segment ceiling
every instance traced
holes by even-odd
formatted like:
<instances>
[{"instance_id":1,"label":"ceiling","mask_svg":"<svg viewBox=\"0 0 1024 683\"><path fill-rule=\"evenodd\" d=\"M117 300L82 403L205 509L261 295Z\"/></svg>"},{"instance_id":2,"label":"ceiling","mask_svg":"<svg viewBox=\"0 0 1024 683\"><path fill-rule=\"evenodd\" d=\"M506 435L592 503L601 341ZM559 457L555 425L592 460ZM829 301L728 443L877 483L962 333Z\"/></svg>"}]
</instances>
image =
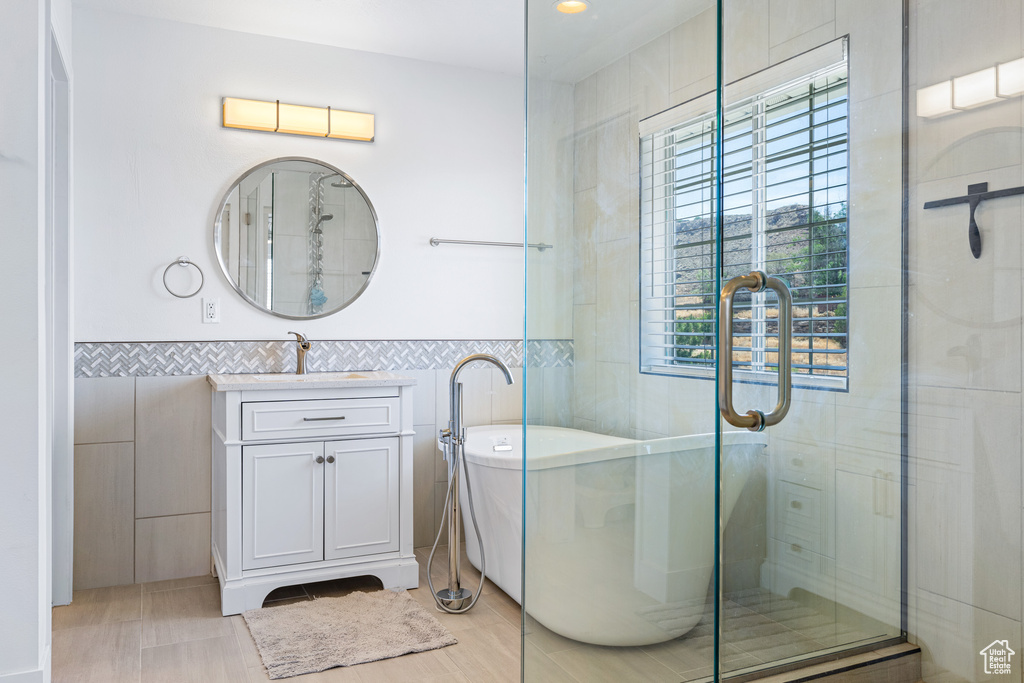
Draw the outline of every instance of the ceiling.
<instances>
[{"instance_id":1,"label":"ceiling","mask_svg":"<svg viewBox=\"0 0 1024 683\"><path fill-rule=\"evenodd\" d=\"M397 56L459 66L465 66L509 74L521 74L523 69L523 4L520 0L74 0L75 6L104 10Z\"/></svg>"},{"instance_id":2,"label":"ceiling","mask_svg":"<svg viewBox=\"0 0 1024 683\"><path fill-rule=\"evenodd\" d=\"M716 0L592 0L592 8L581 14L566 15L553 11L554 0L530 0L529 35L530 75L574 84L701 12L716 7ZM713 46L715 37L711 35L707 44Z\"/></svg>"},{"instance_id":3,"label":"ceiling","mask_svg":"<svg viewBox=\"0 0 1024 683\"><path fill-rule=\"evenodd\" d=\"M508 74L523 73L524 31L524 0L74 0L75 6L136 15L390 55ZM583 14L566 15L555 12L553 0L530 0L530 76L574 83L714 4L714 0L593 0L592 8Z\"/></svg>"}]
</instances>

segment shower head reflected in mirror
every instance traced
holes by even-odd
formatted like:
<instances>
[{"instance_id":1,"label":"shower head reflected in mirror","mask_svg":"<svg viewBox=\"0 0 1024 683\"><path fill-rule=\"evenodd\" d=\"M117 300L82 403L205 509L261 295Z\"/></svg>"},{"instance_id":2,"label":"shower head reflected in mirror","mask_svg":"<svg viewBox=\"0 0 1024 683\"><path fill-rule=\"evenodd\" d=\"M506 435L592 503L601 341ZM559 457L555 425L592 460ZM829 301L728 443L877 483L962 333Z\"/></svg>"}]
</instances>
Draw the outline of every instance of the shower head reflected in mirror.
<instances>
[{"instance_id":1,"label":"shower head reflected in mirror","mask_svg":"<svg viewBox=\"0 0 1024 683\"><path fill-rule=\"evenodd\" d=\"M331 187L340 188L352 188L352 183L345 178L341 176L338 181L331 183Z\"/></svg>"},{"instance_id":2,"label":"shower head reflected in mirror","mask_svg":"<svg viewBox=\"0 0 1024 683\"><path fill-rule=\"evenodd\" d=\"M318 235L323 234L322 226L324 222L332 220L334 218L333 214L322 214L318 220L314 229L313 229L312 233Z\"/></svg>"}]
</instances>

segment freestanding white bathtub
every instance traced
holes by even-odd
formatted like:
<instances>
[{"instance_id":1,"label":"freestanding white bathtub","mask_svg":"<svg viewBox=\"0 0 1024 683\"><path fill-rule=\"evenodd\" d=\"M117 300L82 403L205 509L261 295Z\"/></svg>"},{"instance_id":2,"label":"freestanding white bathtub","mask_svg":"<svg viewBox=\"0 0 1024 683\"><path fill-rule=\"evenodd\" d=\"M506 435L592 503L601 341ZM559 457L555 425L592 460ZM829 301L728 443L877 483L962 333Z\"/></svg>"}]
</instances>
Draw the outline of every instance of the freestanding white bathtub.
<instances>
[{"instance_id":1,"label":"freestanding white bathtub","mask_svg":"<svg viewBox=\"0 0 1024 683\"><path fill-rule=\"evenodd\" d=\"M667 641L687 633L704 615L714 564L714 434L705 434L638 441L555 427L529 426L527 430L526 552L528 613L544 626L564 636L587 643L618 646L644 645ZM469 427L465 450L477 520L485 549L487 577L522 604L522 426L516 425ZM723 433L723 523L727 520L757 459L763 455L765 435L748 432ZM460 494L468 558L479 569L480 553L467 502L467 486L462 485ZM494 451L503 436L513 445L513 451Z\"/></svg>"}]
</instances>

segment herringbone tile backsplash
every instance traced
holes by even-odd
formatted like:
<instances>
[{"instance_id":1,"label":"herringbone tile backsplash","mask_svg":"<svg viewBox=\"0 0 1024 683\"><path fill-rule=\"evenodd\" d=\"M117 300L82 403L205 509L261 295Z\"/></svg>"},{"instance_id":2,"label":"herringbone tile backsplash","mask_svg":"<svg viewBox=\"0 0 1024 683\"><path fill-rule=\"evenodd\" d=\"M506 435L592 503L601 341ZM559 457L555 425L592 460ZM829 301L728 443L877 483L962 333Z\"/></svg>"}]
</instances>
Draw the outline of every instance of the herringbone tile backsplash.
<instances>
[{"instance_id":1,"label":"herringbone tile backsplash","mask_svg":"<svg viewBox=\"0 0 1024 683\"><path fill-rule=\"evenodd\" d=\"M75 344L75 377L195 375L214 373L252 373L295 372L295 341L199 341L195 342L84 342ZM491 353L513 367L521 367L524 362L523 343L519 340L399 340L364 341L316 340L306 358L308 372L364 370L385 370L394 371L450 368L464 356L474 353ZM527 364L532 367L564 367L573 365L573 340L530 340L527 346Z\"/></svg>"}]
</instances>

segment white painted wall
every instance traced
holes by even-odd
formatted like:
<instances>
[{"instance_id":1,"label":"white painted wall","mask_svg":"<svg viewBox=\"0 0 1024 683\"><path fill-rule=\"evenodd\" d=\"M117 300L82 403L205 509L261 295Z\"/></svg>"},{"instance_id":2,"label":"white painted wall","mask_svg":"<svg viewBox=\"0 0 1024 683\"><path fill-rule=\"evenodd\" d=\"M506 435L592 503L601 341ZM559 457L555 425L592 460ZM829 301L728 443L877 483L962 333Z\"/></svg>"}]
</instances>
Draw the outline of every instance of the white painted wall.
<instances>
[{"instance_id":1,"label":"white painted wall","mask_svg":"<svg viewBox=\"0 0 1024 683\"><path fill-rule=\"evenodd\" d=\"M319 158L346 171L364 188L378 212L382 237L380 266L370 286L357 302L329 318L295 324L313 339L521 338L523 253L513 249L427 245L430 237L518 241L523 229L522 79L476 70L75 7L75 113L76 337L77 341L283 339L294 324L256 310L235 294L221 273L212 246L212 223L220 200L235 178L256 164L282 155ZM377 115L377 141L369 144L222 129L220 107L224 95L370 111ZM207 274L202 296L221 298L222 324L202 325L199 297L183 301L168 295L160 280L164 268L179 255L189 255Z\"/></svg>"}]
</instances>

